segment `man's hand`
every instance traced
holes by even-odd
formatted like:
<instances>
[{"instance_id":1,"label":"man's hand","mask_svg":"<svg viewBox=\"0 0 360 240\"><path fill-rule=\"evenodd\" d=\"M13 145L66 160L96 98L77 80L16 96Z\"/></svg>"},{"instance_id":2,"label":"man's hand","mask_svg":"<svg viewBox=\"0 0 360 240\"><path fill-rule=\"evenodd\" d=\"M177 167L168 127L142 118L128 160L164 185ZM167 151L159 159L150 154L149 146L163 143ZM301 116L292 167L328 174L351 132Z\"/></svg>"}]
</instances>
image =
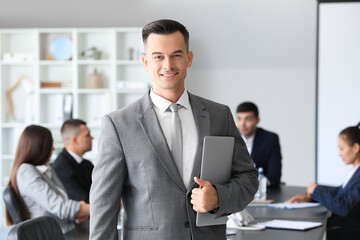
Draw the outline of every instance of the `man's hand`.
<instances>
[{"instance_id":1,"label":"man's hand","mask_svg":"<svg viewBox=\"0 0 360 240\"><path fill-rule=\"evenodd\" d=\"M80 223L85 221L88 220L90 213L90 205L84 202L85 201L80 201L80 209L77 216L76 221L76 223Z\"/></svg>"},{"instance_id":2,"label":"man's hand","mask_svg":"<svg viewBox=\"0 0 360 240\"><path fill-rule=\"evenodd\" d=\"M296 195L292 197L285 202L288 203L295 203L310 202L311 200L311 199L310 195Z\"/></svg>"},{"instance_id":3,"label":"man's hand","mask_svg":"<svg viewBox=\"0 0 360 240\"><path fill-rule=\"evenodd\" d=\"M212 210L219 207L219 201L218 194L216 190L210 182L194 177L194 181L201 187L199 188L195 188L192 190L191 199L191 204L193 204L193 207L194 211L198 212L202 212L202 213L211 211Z\"/></svg>"}]
</instances>

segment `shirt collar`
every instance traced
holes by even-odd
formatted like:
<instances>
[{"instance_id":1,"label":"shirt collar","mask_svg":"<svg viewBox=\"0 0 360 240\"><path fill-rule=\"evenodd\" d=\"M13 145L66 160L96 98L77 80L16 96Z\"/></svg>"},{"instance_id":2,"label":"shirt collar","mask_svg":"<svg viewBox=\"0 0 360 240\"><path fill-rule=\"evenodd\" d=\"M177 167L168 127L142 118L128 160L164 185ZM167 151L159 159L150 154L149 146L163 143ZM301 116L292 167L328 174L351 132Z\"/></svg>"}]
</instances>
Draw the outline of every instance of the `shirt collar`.
<instances>
[{"instance_id":1,"label":"shirt collar","mask_svg":"<svg viewBox=\"0 0 360 240\"><path fill-rule=\"evenodd\" d=\"M48 176L51 180L51 173L50 166L47 164L43 164L45 165L39 165L35 166L40 173L43 174L47 175L47 178Z\"/></svg>"},{"instance_id":2,"label":"shirt collar","mask_svg":"<svg viewBox=\"0 0 360 240\"><path fill-rule=\"evenodd\" d=\"M50 167L46 164L42 165L39 165L35 166L41 173L45 173L49 168Z\"/></svg>"},{"instance_id":3,"label":"shirt collar","mask_svg":"<svg viewBox=\"0 0 360 240\"><path fill-rule=\"evenodd\" d=\"M358 165L352 169L349 173L345 181L342 185L342 188L346 188L345 187L350 180L353 176L357 170L360 166L360 165Z\"/></svg>"},{"instance_id":4,"label":"shirt collar","mask_svg":"<svg viewBox=\"0 0 360 240\"><path fill-rule=\"evenodd\" d=\"M167 110L172 103L172 102L156 94L153 90L153 88L151 88L150 95L150 97L154 105L162 112L168 111ZM181 105L183 108L187 109L191 109L190 101L189 100L189 96L187 90L185 89L183 93L180 97L176 103Z\"/></svg>"},{"instance_id":5,"label":"shirt collar","mask_svg":"<svg viewBox=\"0 0 360 240\"><path fill-rule=\"evenodd\" d=\"M67 149L66 150L75 160L79 165L83 160L84 159L75 153Z\"/></svg>"},{"instance_id":6,"label":"shirt collar","mask_svg":"<svg viewBox=\"0 0 360 240\"><path fill-rule=\"evenodd\" d=\"M251 138L245 139L247 138L243 135L241 135L243 139L246 143L253 143L256 133L255 131L255 134L250 137Z\"/></svg>"}]
</instances>

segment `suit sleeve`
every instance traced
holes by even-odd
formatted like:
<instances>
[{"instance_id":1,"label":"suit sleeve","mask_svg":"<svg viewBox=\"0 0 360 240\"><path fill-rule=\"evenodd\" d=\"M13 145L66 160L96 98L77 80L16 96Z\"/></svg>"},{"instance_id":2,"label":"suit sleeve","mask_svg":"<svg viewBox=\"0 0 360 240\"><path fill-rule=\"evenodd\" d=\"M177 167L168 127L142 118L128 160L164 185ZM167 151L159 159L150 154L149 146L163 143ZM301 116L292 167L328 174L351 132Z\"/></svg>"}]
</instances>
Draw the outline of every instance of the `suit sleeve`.
<instances>
[{"instance_id":1,"label":"suit sleeve","mask_svg":"<svg viewBox=\"0 0 360 240\"><path fill-rule=\"evenodd\" d=\"M270 152L268 163L267 177L270 182L271 187L272 186L276 186L280 183L281 175L281 167L282 169L281 162L281 158L282 160L281 153L279 139L278 135L275 135L272 142Z\"/></svg>"},{"instance_id":2,"label":"suit sleeve","mask_svg":"<svg viewBox=\"0 0 360 240\"><path fill-rule=\"evenodd\" d=\"M121 196L124 182L127 176L124 153L121 144L116 128L110 117L106 116L102 119L101 133L99 143L97 159L92 177L92 184L90 192L90 239L95 240L101 240L105 239L116 240L118 239L118 233L117 228L118 216L120 209Z\"/></svg>"},{"instance_id":3,"label":"suit sleeve","mask_svg":"<svg viewBox=\"0 0 360 240\"><path fill-rule=\"evenodd\" d=\"M80 203L76 201L70 200L65 199L55 191L50 186L43 178L39 172L33 166L29 166L29 164L22 164L19 169L17 175L17 183L21 196L25 196L31 199L43 208L48 212L56 216L61 219L66 219L75 220L80 209Z\"/></svg>"},{"instance_id":4,"label":"suit sleeve","mask_svg":"<svg viewBox=\"0 0 360 240\"><path fill-rule=\"evenodd\" d=\"M345 191L345 189L340 189L340 187L333 189L329 189L324 186L318 185L315 189L312 195L312 199L318 202L332 212L337 214L343 217L347 217L350 213L351 214L353 209L359 205L360 201L360 181L357 181L357 184L353 184L352 186L346 186L346 193L340 193L341 191Z\"/></svg>"},{"instance_id":5,"label":"suit sleeve","mask_svg":"<svg viewBox=\"0 0 360 240\"><path fill-rule=\"evenodd\" d=\"M233 159L231 177L230 181L224 185L216 184L215 187L218 193L220 206L217 212L217 217L225 216L243 210L253 198L258 188L258 174L253 162L248 152L245 144L236 127L229 108L227 112L228 124L228 136L231 136L235 138L234 152Z\"/></svg>"}]
</instances>

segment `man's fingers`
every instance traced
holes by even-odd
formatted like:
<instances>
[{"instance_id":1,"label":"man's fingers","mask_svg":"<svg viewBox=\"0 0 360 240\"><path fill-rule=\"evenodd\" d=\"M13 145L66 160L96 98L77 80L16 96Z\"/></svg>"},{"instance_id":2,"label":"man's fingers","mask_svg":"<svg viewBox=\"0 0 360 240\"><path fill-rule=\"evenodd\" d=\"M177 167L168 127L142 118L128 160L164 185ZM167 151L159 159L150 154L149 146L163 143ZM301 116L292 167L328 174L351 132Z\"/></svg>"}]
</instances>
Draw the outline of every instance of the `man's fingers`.
<instances>
[{"instance_id":1,"label":"man's fingers","mask_svg":"<svg viewBox=\"0 0 360 240\"><path fill-rule=\"evenodd\" d=\"M211 184L209 182L199 178L195 177L194 176L194 181L201 187L205 187L209 184Z\"/></svg>"},{"instance_id":2,"label":"man's fingers","mask_svg":"<svg viewBox=\"0 0 360 240\"><path fill-rule=\"evenodd\" d=\"M194 188L192 191L192 194L197 195L201 194L202 190L198 188Z\"/></svg>"},{"instance_id":3,"label":"man's fingers","mask_svg":"<svg viewBox=\"0 0 360 240\"><path fill-rule=\"evenodd\" d=\"M198 199L198 195L192 194L191 195L191 199L194 200Z\"/></svg>"}]
</instances>

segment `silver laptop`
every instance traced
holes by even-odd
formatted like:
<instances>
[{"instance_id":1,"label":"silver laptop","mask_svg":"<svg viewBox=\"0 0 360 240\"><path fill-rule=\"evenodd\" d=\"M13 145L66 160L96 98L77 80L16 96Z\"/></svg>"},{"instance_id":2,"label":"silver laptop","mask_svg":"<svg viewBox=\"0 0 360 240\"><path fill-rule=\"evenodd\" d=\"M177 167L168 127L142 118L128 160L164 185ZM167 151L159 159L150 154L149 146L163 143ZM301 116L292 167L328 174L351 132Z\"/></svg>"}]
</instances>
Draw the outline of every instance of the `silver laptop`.
<instances>
[{"instance_id":1,"label":"silver laptop","mask_svg":"<svg viewBox=\"0 0 360 240\"><path fill-rule=\"evenodd\" d=\"M224 184L229 180L231 176L232 162L234 146L234 137L214 136L206 136L204 140L202 158L202 162L201 169L200 178L210 182L213 184ZM216 214L204 213L197 213L196 221L196 225L200 227L201 226L217 225L226 224L227 220L226 216L215 219Z\"/></svg>"}]
</instances>

